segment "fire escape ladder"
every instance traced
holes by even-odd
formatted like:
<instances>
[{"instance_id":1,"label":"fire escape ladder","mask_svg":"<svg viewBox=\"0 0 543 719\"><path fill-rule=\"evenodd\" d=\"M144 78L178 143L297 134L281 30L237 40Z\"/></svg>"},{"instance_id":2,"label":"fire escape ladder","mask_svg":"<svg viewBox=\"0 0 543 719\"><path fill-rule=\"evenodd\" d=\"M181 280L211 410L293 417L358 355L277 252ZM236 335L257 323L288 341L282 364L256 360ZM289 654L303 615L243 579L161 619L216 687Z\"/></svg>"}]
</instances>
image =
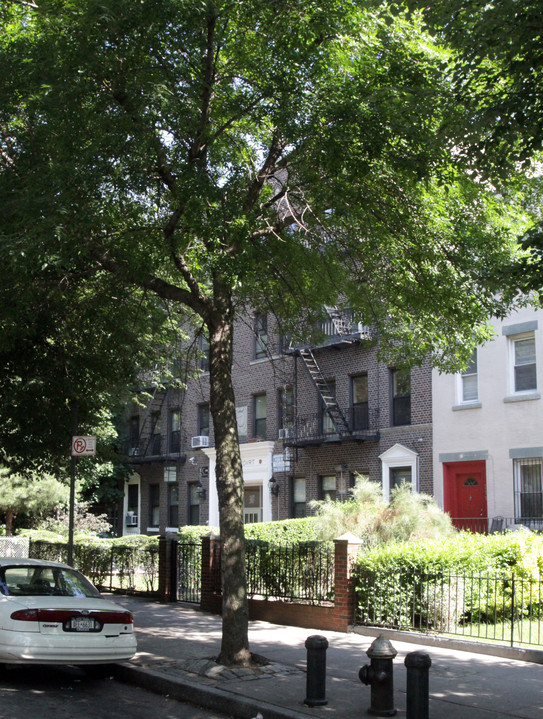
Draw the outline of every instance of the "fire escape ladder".
<instances>
[{"instance_id":1,"label":"fire escape ladder","mask_svg":"<svg viewBox=\"0 0 543 719\"><path fill-rule=\"evenodd\" d=\"M312 351L308 348L304 348L299 352L314 384L322 399L326 411L329 415L335 427L340 435L351 434L348 423L326 381Z\"/></svg>"},{"instance_id":2,"label":"fire escape ladder","mask_svg":"<svg viewBox=\"0 0 543 719\"><path fill-rule=\"evenodd\" d=\"M351 334L351 325L346 320L345 315L338 307L332 306L325 306L326 310L335 330L336 335L341 336L345 336Z\"/></svg>"},{"instance_id":3,"label":"fire escape ladder","mask_svg":"<svg viewBox=\"0 0 543 719\"><path fill-rule=\"evenodd\" d=\"M152 431L147 432L147 437L145 447L141 447L143 437L147 427L150 423L154 412L151 411L152 406L157 394L158 384L155 384L152 395L148 403L145 411L143 423L140 428L138 444L143 456L147 456L148 454L150 444L152 441ZM164 402L166 394L167 393L163 392L158 411L161 413Z\"/></svg>"}]
</instances>

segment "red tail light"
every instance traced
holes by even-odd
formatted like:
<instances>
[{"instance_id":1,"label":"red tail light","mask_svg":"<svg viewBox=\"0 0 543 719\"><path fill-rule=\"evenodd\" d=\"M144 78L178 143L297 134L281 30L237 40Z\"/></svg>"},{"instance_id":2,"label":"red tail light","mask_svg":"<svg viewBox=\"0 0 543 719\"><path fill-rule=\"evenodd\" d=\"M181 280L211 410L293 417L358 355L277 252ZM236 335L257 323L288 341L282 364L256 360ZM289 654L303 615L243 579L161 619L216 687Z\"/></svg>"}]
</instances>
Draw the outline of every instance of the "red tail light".
<instances>
[{"instance_id":1,"label":"red tail light","mask_svg":"<svg viewBox=\"0 0 543 719\"><path fill-rule=\"evenodd\" d=\"M11 615L11 619L23 621L39 621L39 611L36 609L23 609L15 611Z\"/></svg>"},{"instance_id":2,"label":"red tail light","mask_svg":"<svg viewBox=\"0 0 543 719\"><path fill-rule=\"evenodd\" d=\"M51 622L57 622L62 623L73 617L82 616L89 616L97 620L103 624L133 624L133 616L131 612L127 611L89 611L88 614L80 610L35 609L22 609L16 611L11 614L11 619L20 621Z\"/></svg>"}]
</instances>

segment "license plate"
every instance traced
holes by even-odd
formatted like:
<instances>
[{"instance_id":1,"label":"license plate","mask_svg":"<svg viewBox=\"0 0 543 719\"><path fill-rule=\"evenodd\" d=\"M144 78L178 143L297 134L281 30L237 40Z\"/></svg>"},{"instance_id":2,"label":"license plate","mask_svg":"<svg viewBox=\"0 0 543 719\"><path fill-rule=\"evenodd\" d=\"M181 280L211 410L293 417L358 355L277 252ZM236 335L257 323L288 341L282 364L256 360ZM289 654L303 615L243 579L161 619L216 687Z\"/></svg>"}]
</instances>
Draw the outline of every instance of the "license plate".
<instances>
[{"instance_id":1,"label":"license plate","mask_svg":"<svg viewBox=\"0 0 543 719\"><path fill-rule=\"evenodd\" d=\"M68 631L83 632L87 632L100 631L101 625L94 618L88 617L73 617L65 624L65 629Z\"/></svg>"}]
</instances>

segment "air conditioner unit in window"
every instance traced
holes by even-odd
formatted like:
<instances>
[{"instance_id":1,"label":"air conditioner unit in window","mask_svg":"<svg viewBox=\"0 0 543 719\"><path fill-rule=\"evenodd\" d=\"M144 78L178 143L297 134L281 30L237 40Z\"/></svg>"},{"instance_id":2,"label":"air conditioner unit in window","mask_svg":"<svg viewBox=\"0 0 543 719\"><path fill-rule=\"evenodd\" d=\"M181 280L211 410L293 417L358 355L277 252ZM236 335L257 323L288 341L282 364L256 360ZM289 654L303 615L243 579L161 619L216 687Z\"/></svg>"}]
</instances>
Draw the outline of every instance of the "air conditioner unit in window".
<instances>
[{"instance_id":1,"label":"air conditioner unit in window","mask_svg":"<svg viewBox=\"0 0 543 719\"><path fill-rule=\"evenodd\" d=\"M278 438L281 439L292 438L293 436L293 429L291 428L280 428L278 434Z\"/></svg>"},{"instance_id":2,"label":"air conditioner unit in window","mask_svg":"<svg viewBox=\"0 0 543 719\"><path fill-rule=\"evenodd\" d=\"M126 520L125 522L126 526L137 526L138 522L138 517L135 515L128 515L126 516Z\"/></svg>"},{"instance_id":3,"label":"air conditioner unit in window","mask_svg":"<svg viewBox=\"0 0 543 719\"><path fill-rule=\"evenodd\" d=\"M139 456L140 451L139 448L140 447L130 447L128 452L129 456Z\"/></svg>"},{"instance_id":4,"label":"air conditioner unit in window","mask_svg":"<svg viewBox=\"0 0 543 719\"><path fill-rule=\"evenodd\" d=\"M191 438L191 447L194 449L198 448L209 447L209 436L196 436Z\"/></svg>"}]
</instances>

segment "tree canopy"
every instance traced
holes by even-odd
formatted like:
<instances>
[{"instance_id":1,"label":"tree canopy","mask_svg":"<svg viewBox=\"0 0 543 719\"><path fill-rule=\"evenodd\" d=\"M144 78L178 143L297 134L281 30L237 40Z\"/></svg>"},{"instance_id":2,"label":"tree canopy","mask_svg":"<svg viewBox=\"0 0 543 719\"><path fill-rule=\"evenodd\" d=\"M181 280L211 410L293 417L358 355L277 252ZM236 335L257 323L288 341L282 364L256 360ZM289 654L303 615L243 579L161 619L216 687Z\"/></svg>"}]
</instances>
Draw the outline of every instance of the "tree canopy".
<instances>
[{"instance_id":1,"label":"tree canopy","mask_svg":"<svg viewBox=\"0 0 543 719\"><path fill-rule=\"evenodd\" d=\"M75 354L83 360L87 349L109 367L131 339L129 329L134 297L146 302L145 320L166 302L203 322L209 337L211 402L217 452L217 482L223 550L223 643L220 660L230 663L248 660L242 505L243 485L231 376L234 315L252 308L274 311L292 337L305 335L325 305L349 306L357 320L377 326L382 354L415 363L429 357L443 369L456 368L470 356L472 345L488 336L487 316L506 312L515 290L504 286L505 271L520 258L516 237L527 224L513 193L496 195L494 186L478 177L457 151L457 124L450 133L444 120L453 107L450 53L426 32L420 13L391 12L386 4L348 0L248 0L242 3L231 0L41 0L38 4L12 1L0 7L0 51L1 199L0 240L4 252L17 257L13 273L32 273L34 285L67 292L60 306L87 291L102 321L95 327L82 323ZM152 324L140 320L134 327L141 343L152 340ZM22 299L24 309L39 301L38 289ZM60 339L54 351L70 346Z\"/></svg>"}]
</instances>

